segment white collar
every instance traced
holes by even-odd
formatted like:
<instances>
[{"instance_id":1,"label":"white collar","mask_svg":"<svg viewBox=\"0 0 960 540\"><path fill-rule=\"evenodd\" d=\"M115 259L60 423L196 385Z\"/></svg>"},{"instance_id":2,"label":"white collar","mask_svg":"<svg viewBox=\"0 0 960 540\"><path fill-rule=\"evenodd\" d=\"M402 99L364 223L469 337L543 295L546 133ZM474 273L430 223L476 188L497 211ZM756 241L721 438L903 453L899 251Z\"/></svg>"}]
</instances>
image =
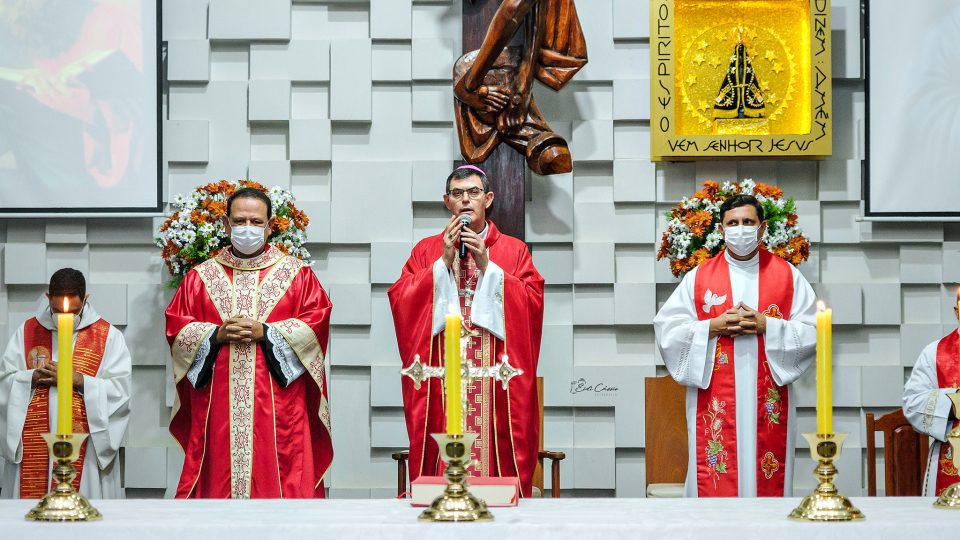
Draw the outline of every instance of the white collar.
<instances>
[{"instance_id":1,"label":"white collar","mask_svg":"<svg viewBox=\"0 0 960 540\"><path fill-rule=\"evenodd\" d=\"M730 254L728 249L723 251L728 263L733 266L743 269L752 269L759 266L759 255L760 253L759 248L755 255L751 259L743 260L736 259Z\"/></svg>"}]
</instances>

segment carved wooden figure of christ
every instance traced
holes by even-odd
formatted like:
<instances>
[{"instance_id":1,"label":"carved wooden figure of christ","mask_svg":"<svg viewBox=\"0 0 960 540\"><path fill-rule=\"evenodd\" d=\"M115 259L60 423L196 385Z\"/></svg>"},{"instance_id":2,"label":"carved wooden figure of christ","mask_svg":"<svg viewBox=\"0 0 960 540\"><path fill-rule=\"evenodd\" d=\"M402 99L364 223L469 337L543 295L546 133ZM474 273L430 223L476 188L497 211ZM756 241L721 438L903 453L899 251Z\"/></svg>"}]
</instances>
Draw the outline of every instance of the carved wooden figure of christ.
<instances>
[{"instance_id":1,"label":"carved wooden figure of christ","mask_svg":"<svg viewBox=\"0 0 960 540\"><path fill-rule=\"evenodd\" d=\"M464 54L454 65L455 114L462 155L470 163L482 163L502 141L506 143L524 155L531 170L541 175L571 172L572 162L567 142L551 129L541 114L531 92L534 78L555 90L561 89L587 62L586 45L573 0L503 0L492 19L480 49ZM514 34L523 29L522 45L510 46Z\"/></svg>"}]
</instances>

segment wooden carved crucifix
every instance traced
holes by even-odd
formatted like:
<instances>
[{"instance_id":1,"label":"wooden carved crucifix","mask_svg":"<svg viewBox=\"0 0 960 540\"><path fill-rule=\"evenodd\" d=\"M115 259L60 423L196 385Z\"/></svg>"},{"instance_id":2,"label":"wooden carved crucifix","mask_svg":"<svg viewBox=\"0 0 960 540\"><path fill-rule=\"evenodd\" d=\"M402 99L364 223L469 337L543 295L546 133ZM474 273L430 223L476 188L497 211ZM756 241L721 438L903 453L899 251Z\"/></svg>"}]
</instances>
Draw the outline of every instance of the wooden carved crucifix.
<instances>
[{"instance_id":1,"label":"wooden carved crucifix","mask_svg":"<svg viewBox=\"0 0 960 540\"><path fill-rule=\"evenodd\" d=\"M497 198L490 215L504 233L524 239L524 162L537 174L546 175L572 171L572 161L567 142L552 130L540 113L532 94L534 79L558 91L587 63L586 45L573 0L478 0L463 3L463 48L465 53L456 63L454 69L455 116L462 155L468 163L479 164L487 173ZM503 142L517 151L504 147Z\"/></svg>"}]
</instances>

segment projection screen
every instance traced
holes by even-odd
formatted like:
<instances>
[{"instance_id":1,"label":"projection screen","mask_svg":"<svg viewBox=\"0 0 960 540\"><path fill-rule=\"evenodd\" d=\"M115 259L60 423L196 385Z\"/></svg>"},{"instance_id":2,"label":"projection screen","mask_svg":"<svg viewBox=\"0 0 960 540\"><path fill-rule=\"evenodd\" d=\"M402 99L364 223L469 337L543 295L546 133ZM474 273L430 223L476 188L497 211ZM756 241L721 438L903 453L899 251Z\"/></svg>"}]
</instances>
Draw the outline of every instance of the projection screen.
<instances>
[{"instance_id":1,"label":"projection screen","mask_svg":"<svg viewBox=\"0 0 960 540\"><path fill-rule=\"evenodd\" d=\"M158 65L159 16L158 0L0 0L0 214L158 212L161 206Z\"/></svg>"},{"instance_id":2,"label":"projection screen","mask_svg":"<svg viewBox=\"0 0 960 540\"><path fill-rule=\"evenodd\" d=\"M913 2L875 1L866 2L868 31L867 136L867 164L865 182L865 210L867 216L890 216L949 217L960 216L960 3L955 0L922 0Z\"/></svg>"}]
</instances>

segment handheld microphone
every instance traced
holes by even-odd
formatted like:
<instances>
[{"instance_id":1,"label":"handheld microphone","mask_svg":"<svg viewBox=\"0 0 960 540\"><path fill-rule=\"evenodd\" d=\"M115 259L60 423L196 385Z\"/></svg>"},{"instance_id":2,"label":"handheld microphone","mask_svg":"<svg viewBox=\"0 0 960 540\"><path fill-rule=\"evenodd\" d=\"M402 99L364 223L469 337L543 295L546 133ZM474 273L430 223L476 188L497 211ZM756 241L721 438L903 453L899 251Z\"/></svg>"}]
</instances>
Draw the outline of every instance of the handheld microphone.
<instances>
[{"instance_id":1,"label":"handheld microphone","mask_svg":"<svg viewBox=\"0 0 960 540\"><path fill-rule=\"evenodd\" d=\"M461 214L458 219L462 226L464 228L468 227L472 221L471 217L467 214ZM459 248L459 256L461 260L466 258L467 254L467 245L463 241L461 237Z\"/></svg>"}]
</instances>

